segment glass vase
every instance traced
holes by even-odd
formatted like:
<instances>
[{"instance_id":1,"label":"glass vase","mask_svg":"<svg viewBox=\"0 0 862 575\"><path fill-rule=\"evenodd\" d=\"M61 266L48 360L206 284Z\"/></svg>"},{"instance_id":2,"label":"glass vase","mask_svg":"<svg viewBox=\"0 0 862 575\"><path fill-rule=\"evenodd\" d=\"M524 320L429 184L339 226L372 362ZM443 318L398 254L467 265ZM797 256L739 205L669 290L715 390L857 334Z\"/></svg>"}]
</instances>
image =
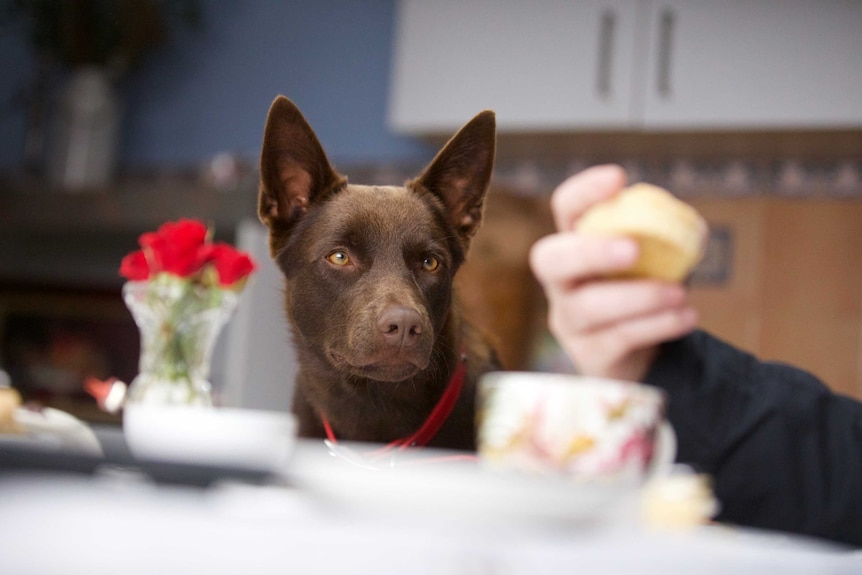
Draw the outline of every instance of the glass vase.
<instances>
[{"instance_id":1,"label":"glass vase","mask_svg":"<svg viewBox=\"0 0 862 575\"><path fill-rule=\"evenodd\" d=\"M212 354L218 336L236 308L238 296L235 292L193 282L176 277L166 276L152 280L127 282L123 288L123 298L140 331L141 347L138 374L130 384L124 405L139 404L213 406L212 387L209 376Z\"/></svg>"}]
</instances>

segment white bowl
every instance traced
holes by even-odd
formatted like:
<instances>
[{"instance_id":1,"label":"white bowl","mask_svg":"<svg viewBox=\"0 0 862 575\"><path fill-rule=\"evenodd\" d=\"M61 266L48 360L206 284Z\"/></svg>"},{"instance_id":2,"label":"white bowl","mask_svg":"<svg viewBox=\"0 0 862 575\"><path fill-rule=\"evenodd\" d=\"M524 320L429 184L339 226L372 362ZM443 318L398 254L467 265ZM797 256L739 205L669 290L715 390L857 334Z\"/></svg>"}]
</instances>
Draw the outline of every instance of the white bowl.
<instances>
[{"instance_id":1,"label":"white bowl","mask_svg":"<svg viewBox=\"0 0 862 575\"><path fill-rule=\"evenodd\" d=\"M292 453L296 441L297 423L293 414L248 409L145 405L129 405L124 408L123 425L126 442L132 454L139 458L195 464L276 471L284 469Z\"/></svg>"}]
</instances>

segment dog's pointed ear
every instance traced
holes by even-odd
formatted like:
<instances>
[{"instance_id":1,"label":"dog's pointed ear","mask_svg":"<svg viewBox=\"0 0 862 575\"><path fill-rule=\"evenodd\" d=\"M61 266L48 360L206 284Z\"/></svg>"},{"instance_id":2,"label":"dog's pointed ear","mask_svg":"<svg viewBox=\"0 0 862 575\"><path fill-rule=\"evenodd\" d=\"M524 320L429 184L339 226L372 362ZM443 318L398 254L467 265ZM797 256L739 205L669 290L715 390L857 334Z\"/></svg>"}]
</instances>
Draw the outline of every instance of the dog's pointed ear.
<instances>
[{"instance_id":1,"label":"dog's pointed ear","mask_svg":"<svg viewBox=\"0 0 862 575\"><path fill-rule=\"evenodd\" d=\"M446 207L450 220L466 252L472 238L482 224L484 200L490 183L495 159L496 133L495 112L486 110L477 115L460 129L446 144L419 177L407 184L416 188L421 187L438 197Z\"/></svg>"},{"instance_id":2,"label":"dog's pointed ear","mask_svg":"<svg viewBox=\"0 0 862 575\"><path fill-rule=\"evenodd\" d=\"M346 180L332 168L314 132L295 104L284 96L278 96L271 105L265 126L260 168L261 175L258 200L258 213L261 220L270 230L270 242L273 252L286 237L292 227L307 211L310 205L329 191L343 184Z\"/></svg>"}]
</instances>

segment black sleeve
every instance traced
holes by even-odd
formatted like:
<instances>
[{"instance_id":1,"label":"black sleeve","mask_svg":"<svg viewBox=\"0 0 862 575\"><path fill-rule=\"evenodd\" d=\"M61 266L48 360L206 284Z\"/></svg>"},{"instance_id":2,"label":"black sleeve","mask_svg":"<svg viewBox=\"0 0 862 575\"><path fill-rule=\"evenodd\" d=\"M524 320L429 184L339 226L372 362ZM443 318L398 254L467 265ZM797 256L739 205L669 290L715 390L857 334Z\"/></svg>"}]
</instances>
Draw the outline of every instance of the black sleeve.
<instances>
[{"instance_id":1,"label":"black sleeve","mask_svg":"<svg viewBox=\"0 0 862 575\"><path fill-rule=\"evenodd\" d=\"M645 382L663 388L668 396L668 417L678 437L677 460L713 477L715 493L723 506L717 520L742 525L821 537L862 547L862 403L832 392L811 374L787 365L764 362L699 330L684 338L665 344Z\"/></svg>"}]
</instances>

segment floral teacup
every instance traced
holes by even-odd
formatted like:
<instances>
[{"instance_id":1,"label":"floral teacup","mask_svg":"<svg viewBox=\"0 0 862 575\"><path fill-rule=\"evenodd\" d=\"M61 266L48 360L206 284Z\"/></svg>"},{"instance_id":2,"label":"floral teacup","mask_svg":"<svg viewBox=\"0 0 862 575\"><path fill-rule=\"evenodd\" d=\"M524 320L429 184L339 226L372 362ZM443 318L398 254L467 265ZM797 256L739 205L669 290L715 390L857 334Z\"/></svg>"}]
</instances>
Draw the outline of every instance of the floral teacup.
<instances>
[{"instance_id":1,"label":"floral teacup","mask_svg":"<svg viewBox=\"0 0 862 575\"><path fill-rule=\"evenodd\" d=\"M639 484L659 469L669 467L675 455L675 443L672 431L664 418L665 396L661 390L643 384L596 378L558 374L519 372L497 372L484 375L480 383L479 394L478 448L481 461L490 468L511 470L527 474L562 477L579 481L613 481Z\"/></svg>"}]
</instances>

